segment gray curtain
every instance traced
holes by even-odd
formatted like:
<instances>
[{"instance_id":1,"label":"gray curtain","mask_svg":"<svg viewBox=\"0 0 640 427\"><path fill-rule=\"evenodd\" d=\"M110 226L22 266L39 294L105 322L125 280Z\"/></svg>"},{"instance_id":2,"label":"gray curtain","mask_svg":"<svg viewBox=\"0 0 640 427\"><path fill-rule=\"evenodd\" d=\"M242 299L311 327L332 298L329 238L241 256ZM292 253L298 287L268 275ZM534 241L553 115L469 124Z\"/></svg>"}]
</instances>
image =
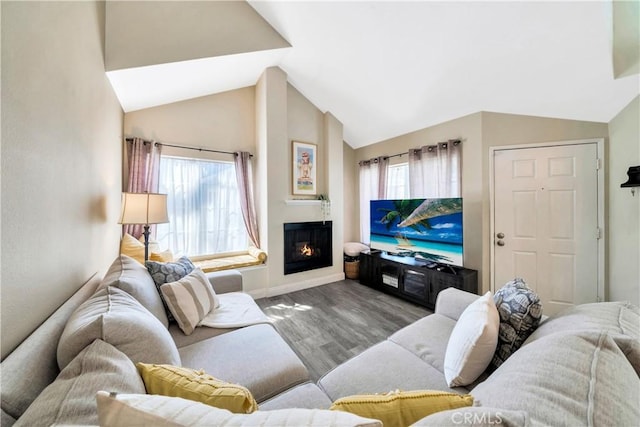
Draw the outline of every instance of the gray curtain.
<instances>
[{"instance_id":1,"label":"gray curtain","mask_svg":"<svg viewBox=\"0 0 640 427\"><path fill-rule=\"evenodd\" d=\"M381 200L386 198L387 188L387 178L388 172L389 158L385 156L382 156L372 160L377 164L378 172L378 191L377 198Z\"/></svg>"},{"instance_id":2,"label":"gray curtain","mask_svg":"<svg viewBox=\"0 0 640 427\"><path fill-rule=\"evenodd\" d=\"M359 162L360 212L360 222L361 226L360 235L361 242L369 244L370 220L370 200L384 199L386 196L386 185L387 173L389 161L388 157L381 156L376 158Z\"/></svg>"},{"instance_id":3,"label":"gray curtain","mask_svg":"<svg viewBox=\"0 0 640 427\"><path fill-rule=\"evenodd\" d=\"M241 207L243 218L247 232L252 244L257 248L260 248L260 244L258 224L253 193L253 178L251 160L251 154L247 152L235 152L235 165L237 182L240 195Z\"/></svg>"},{"instance_id":4,"label":"gray curtain","mask_svg":"<svg viewBox=\"0 0 640 427\"><path fill-rule=\"evenodd\" d=\"M411 197L418 198L461 197L461 142L456 140L452 140L434 145L424 146L418 149L409 149L409 173L410 179L409 188Z\"/></svg>"},{"instance_id":5,"label":"gray curtain","mask_svg":"<svg viewBox=\"0 0 640 427\"><path fill-rule=\"evenodd\" d=\"M126 158L128 166L128 173L125 191L132 193L154 193L158 192L159 180L159 169L161 149L161 145L156 144L152 141L146 141L140 138L126 139ZM140 238L144 230L144 226L135 224L124 224L122 232L130 234L136 238ZM155 232L155 226L151 226L151 231L153 235Z\"/></svg>"}]
</instances>

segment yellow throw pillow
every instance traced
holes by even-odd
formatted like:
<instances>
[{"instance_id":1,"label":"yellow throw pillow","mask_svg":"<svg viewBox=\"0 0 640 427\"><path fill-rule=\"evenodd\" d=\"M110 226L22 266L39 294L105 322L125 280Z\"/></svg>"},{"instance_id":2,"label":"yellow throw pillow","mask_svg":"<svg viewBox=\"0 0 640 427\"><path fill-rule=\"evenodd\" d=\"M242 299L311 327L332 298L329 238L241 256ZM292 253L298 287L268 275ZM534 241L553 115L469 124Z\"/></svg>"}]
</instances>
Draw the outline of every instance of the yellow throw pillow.
<instances>
[{"instance_id":1,"label":"yellow throw pillow","mask_svg":"<svg viewBox=\"0 0 640 427\"><path fill-rule=\"evenodd\" d=\"M152 261L163 262L173 262L174 258L173 253L169 250L165 250L167 251L159 252L154 252L149 255L149 259Z\"/></svg>"},{"instance_id":2,"label":"yellow throw pillow","mask_svg":"<svg viewBox=\"0 0 640 427\"><path fill-rule=\"evenodd\" d=\"M469 395L463 395L434 390L418 391L409 391L405 392L396 390L385 394L361 395L348 396L335 401L330 409L348 412L367 418L379 419L385 427L406 427L429 415L437 412L469 406L473 405L473 397Z\"/></svg>"},{"instance_id":3,"label":"yellow throw pillow","mask_svg":"<svg viewBox=\"0 0 640 427\"><path fill-rule=\"evenodd\" d=\"M245 414L254 412L257 408L257 403L249 390L242 386L225 382L203 372L177 366L137 363L136 366L144 382L147 393L172 397L178 397L199 402L236 413Z\"/></svg>"},{"instance_id":4,"label":"yellow throw pillow","mask_svg":"<svg viewBox=\"0 0 640 427\"><path fill-rule=\"evenodd\" d=\"M134 237L127 233L121 239L120 252L121 254L126 255L134 259L143 265L144 265L144 253L145 251L144 242L134 238ZM149 259L153 261L166 262L170 262L174 259L172 252L168 250L161 252L159 250L159 244L156 242L149 242Z\"/></svg>"},{"instance_id":5,"label":"yellow throw pillow","mask_svg":"<svg viewBox=\"0 0 640 427\"><path fill-rule=\"evenodd\" d=\"M120 251L121 254L126 255L134 259L140 263L144 265L144 250L145 252L144 244L139 241L129 234L125 233L121 240Z\"/></svg>"}]
</instances>

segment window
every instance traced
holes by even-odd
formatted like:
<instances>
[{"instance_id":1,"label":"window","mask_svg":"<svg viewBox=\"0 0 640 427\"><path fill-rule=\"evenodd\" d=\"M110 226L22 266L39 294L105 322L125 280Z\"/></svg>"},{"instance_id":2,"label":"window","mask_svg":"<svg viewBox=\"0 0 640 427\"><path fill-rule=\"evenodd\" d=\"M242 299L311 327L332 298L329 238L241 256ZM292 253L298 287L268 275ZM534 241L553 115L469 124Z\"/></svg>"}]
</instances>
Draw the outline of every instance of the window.
<instances>
[{"instance_id":1,"label":"window","mask_svg":"<svg viewBox=\"0 0 640 427\"><path fill-rule=\"evenodd\" d=\"M409 172L408 163L400 163L393 165L389 165L387 171L386 194L386 199L402 199L409 198Z\"/></svg>"},{"instance_id":2,"label":"window","mask_svg":"<svg viewBox=\"0 0 640 427\"><path fill-rule=\"evenodd\" d=\"M235 165L231 162L225 162L166 156L162 156L160 163L160 192L168 194L167 200L170 223L157 225L157 239L161 248L168 248L175 254L183 254L191 256L206 255L245 250L248 248L248 238L241 211L238 188L235 173Z\"/></svg>"}]
</instances>

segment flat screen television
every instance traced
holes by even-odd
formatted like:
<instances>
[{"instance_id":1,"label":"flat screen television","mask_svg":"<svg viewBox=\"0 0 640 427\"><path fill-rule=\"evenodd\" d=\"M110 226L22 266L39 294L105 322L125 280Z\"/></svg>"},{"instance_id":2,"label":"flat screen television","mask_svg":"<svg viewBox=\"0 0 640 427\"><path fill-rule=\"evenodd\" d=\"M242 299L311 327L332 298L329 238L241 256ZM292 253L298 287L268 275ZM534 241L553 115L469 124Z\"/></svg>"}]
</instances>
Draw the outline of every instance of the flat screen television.
<instances>
[{"instance_id":1,"label":"flat screen television","mask_svg":"<svg viewBox=\"0 0 640 427\"><path fill-rule=\"evenodd\" d=\"M393 254L399 254L411 256L431 262L461 266L463 265L463 239L462 198L425 198L421 199L377 200L370 201L370 243L371 249L376 249Z\"/></svg>"}]
</instances>

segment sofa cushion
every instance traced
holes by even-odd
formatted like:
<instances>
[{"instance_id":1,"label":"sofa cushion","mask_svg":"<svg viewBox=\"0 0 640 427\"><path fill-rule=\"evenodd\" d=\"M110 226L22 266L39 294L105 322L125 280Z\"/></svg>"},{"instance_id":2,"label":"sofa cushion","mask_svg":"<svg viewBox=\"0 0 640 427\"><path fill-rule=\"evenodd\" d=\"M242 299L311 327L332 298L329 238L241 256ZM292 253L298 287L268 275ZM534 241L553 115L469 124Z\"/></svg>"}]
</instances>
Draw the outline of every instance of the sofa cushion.
<instances>
[{"instance_id":1,"label":"sofa cushion","mask_svg":"<svg viewBox=\"0 0 640 427\"><path fill-rule=\"evenodd\" d=\"M388 339L404 348L417 356L425 362L444 373L444 359L449 338L456 322L450 318L436 313L422 318L391 335Z\"/></svg>"},{"instance_id":2,"label":"sofa cushion","mask_svg":"<svg viewBox=\"0 0 640 427\"><path fill-rule=\"evenodd\" d=\"M518 411L526 411L532 422L544 425L604 425L619 426L636 425L640 415L640 379L615 342L605 331L556 333L543 337L520 348L483 382L471 392L479 405Z\"/></svg>"},{"instance_id":3,"label":"sofa cushion","mask_svg":"<svg viewBox=\"0 0 640 427\"><path fill-rule=\"evenodd\" d=\"M144 266L133 259L125 255L120 255L114 261L105 275L99 287L101 289L111 286L116 287L127 292L131 295L156 317L158 318L163 325L168 326L168 320L162 300L153 280L148 271Z\"/></svg>"},{"instance_id":4,"label":"sofa cushion","mask_svg":"<svg viewBox=\"0 0 640 427\"><path fill-rule=\"evenodd\" d=\"M390 341L385 341L377 344L338 366L326 374L317 383L333 401L343 397L357 394L384 393L402 386L404 389L415 390L425 389L464 393L468 390L464 388L451 389L447 386L443 373L400 346Z\"/></svg>"},{"instance_id":5,"label":"sofa cushion","mask_svg":"<svg viewBox=\"0 0 640 427\"><path fill-rule=\"evenodd\" d=\"M458 427L462 426L483 427L527 427L532 425L529 421L527 413L523 411L511 411L499 408L475 407L467 407L457 409L439 412L426 417L413 424L412 427Z\"/></svg>"},{"instance_id":6,"label":"sofa cushion","mask_svg":"<svg viewBox=\"0 0 640 427\"><path fill-rule=\"evenodd\" d=\"M495 351L498 337L499 317L491 292L487 293L473 302L463 311L450 336L444 360L444 374L449 387L469 385L480 376L489 364Z\"/></svg>"},{"instance_id":7,"label":"sofa cushion","mask_svg":"<svg viewBox=\"0 0 640 427\"><path fill-rule=\"evenodd\" d=\"M58 364L62 370L78 353L96 339L101 339L111 344L127 355L134 363L141 362L180 365L180 359L177 348L168 331L160 321L147 310L128 293L113 286L109 286L97 292L80 306L71 316L65 327L58 344L57 355Z\"/></svg>"},{"instance_id":8,"label":"sofa cushion","mask_svg":"<svg viewBox=\"0 0 640 427\"><path fill-rule=\"evenodd\" d=\"M289 409L269 411L257 411L251 414L234 414L229 411L185 399L154 395L117 394L113 396L106 392L99 392L97 396L98 414L101 427L119 427L123 425L141 425L159 427L192 426L237 426L294 427L304 426L315 427L328 427L332 426L341 427L383 427L378 420L367 419L351 414L334 411L307 409Z\"/></svg>"},{"instance_id":9,"label":"sofa cushion","mask_svg":"<svg viewBox=\"0 0 640 427\"><path fill-rule=\"evenodd\" d=\"M146 261L145 265L157 288L157 292L161 295L160 286L164 284L177 281L184 277L193 271L195 267L188 257L184 256L173 262L168 262ZM163 298L164 307L166 314L170 322L176 321Z\"/></svg>"},{"instance_id":10,"label":"sofa cushion","mask_svg":"<svg viewBox=\"0 0 640 427\"><path fill-rule=\"evenodd\" d=\"M3 359L0 365L0 392L2 412L8 414L3 416L1 426L10 425L7 416L17 420L47 386L52 383L60 372L56 356L59 339L70 316L82 303L94 293L100 281L96 274L65 302L15 349ZM24 380L29 377L29 381Z\"/></svg>"},{"instance_id":11,"label":"sofa cushion","mask_svg":"<svg viewBox=\"0 0 640 427\"><path fill-rule=\"evenodd\" d=\"M199 327L195 328L193 333L187 336L180 328L176 322L169 324L169 332L178 348L184 347L213 337L237 330L237 328L221 328Z\"/></svg>"},{"instance_id":12,"label":"sofa cushion","mask_svg":"<svg viewBox=\"0 0 640 427\"><path fill-rule=\"evenodd\" d=\"M538 326L542 313L542 304L537 294L527 286L523 279L517 278L506 284L495 293L494 299L500 318L498 341L495 353L491 362L492 369L497 368L513 353L521 346L528 337Z\"/></svg>"},{"instance_id":13,"label":"sofa cushion","mask_svg":"<svg viewBox=\"0 0 640 427\"><path fill-rule=\"evenodd\" d=\"M315 384L310 383L306 383L294 387L258 405L260 410L269 410L293 408L318 409L329 409L332 403L328 396Z\"/></svg>"},{"instance_id":14,"label":"sofa cushion","mask_svg":"<svg viewBox=\"0 0 640 427\"><path fill-rule=\"evenodd\" d=\"M171 313L184 333L189 336L202 320L219 305L219 300L214 291L209 281L200 269L196 268L190 273L177 281L163 284L160 287L162 295Z\"/></svg>"},{"instance_id":15,"label":"sofa cushion","mask_svg":"<svg viewBox=\"0 0 640 427\"><path fill-rule=\"evenodd\" d=\"M539 339L558 332L603 331L607 332L620 348L634 368L636 372L640 377L640 310L637 306L624 302L603 302L578 305L570 308L543 322L539 326L523 344L526 345Z\"/></svg>"},{"instance_id":16,"label":"sofa cushion","mask_svg":"<svg viewBox=\"0 0 640 427\"><path fill-rule=\"evenodd\" d=\"M16 421L17 420L3 410L1 410L0 413L0 426L10 427L14 425Z\"/></svg>"},{"instance_id":17,"label":"sofa cushion","mask_svg":"<svg viewBox=\"0 0 640 427\"><path fill-rule=\"evenodd\" d=\"M261 324L247 327L183 347L179 349L182 365L194 369L202 369L215 377L247 387L259 403L282 392L296 385L306 382L309 377L307 369L293 351L270 324Z\"/></svg>"},{"instance_id":18,"label":"sofa cushion","mask_svg":"<svg viewBox=\"0 0 640 427\"><path fill-rule=\"evenodd\" d=\"M251 413L257 409L257 404L249 390L242 386L225 382L215 378L201 370L197 371L192 369L168 365L162 365L138 363L136 366L144 382L147 393L175 397L179 397L200 402L236 413Z\"/></svg>"},{"instance_id":19,"label":"sofa cushion","mask_svg":"<svg viewBox=\"0 0 640 427\"><path fill-rule=\"evenodd\" d=\"M144 385L133 364L127 356L109 344L98 339L85 348L61 372L55 381L48 386L38 397L17 422L14 426L49 426L53 424L84 425L94 425L98 423L97 408L95 397L96 392L100 390L124 393L144 393Z\"/></svg>"},{"instance_id":20,"label":"sofa cushion","mask_svg":"<svg viewBox=\"0 0 640 427\"><path fill-rule=\"evenodd\" d=\"M385 427L403 427L408 426L431 414L442 411L470 406L473 404L473 397L469 395L461 395L454 393L426 390L404 392L398 390L383 394L347 396L337 400L330 409L352 413L366 418L379 419Z\"/></svg>"}]
</instances>

